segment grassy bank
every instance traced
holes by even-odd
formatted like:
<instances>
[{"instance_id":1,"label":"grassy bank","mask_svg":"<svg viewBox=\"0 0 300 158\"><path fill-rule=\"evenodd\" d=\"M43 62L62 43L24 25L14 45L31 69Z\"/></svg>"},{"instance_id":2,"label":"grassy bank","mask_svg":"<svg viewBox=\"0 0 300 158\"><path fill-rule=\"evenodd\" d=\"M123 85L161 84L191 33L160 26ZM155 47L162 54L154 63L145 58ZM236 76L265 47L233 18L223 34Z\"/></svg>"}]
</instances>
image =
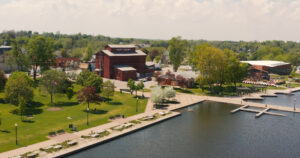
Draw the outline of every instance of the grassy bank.
<instances>
[{"instance_id":1,"label":"grassy bank","mask_svg":"<svg viewBox=\"0 0 300 158\"><path fill-rule=\"evenodd\" d=\"M222 88L218 86L213 86L212 89L207 86L206 86L202 89L197 85L193 88L173 88L177 91L175 92L190 94L202 95L215 96L237 96L238 94L238 93L235 88L233 84L226 84L222 86ZM268 86L267 89L279 89L277 90L287 89L283 87L278 87ZM240 84L244 87L250 87L250 88L254 85L242 83ZM239 84L237 84L237 87L241 85ZM256 91L251 91L254 92L258 92Z\"/></svg>"},{"instance_id":2,"label":"grassy bank","mask_svg":"<svg viewBox=\"0 0 300 158\"><path fill-rule=\"evenodd\" d=\"M22 122L19 115L12 113L18 108L15 106L4 102L4 93L0 93L0 110L2 121L2 125L0 125L0 152L9 150L36 143L47 139L48 133L52 131L57 131L61 129L65 130L67 132L72 132L68 129L68 125L71 123L77 126L78 130L81 130L109 122L109 117L119 115L131 116L136 114L136 100L132 95L123 93L115 92L115 95L110 102L103 102L100 104L90 104L91 109L89 115L89 126L86 125L87 115L86 111L87 105L78 103L75 95L71 100L68 100L66 96L62 94L56 94L54 99L56 108L50 105L50 95L35 89L34 103L31 112L33 113L32 117L24 117L27 122ZM139 99L139 113L144 112L147 103L147 99ZM19 145L15 146L15 129L14 124L18 122L18 135ZM81 86L75 85L75 90L79 90Z\"/></svg>"}]
</instances>

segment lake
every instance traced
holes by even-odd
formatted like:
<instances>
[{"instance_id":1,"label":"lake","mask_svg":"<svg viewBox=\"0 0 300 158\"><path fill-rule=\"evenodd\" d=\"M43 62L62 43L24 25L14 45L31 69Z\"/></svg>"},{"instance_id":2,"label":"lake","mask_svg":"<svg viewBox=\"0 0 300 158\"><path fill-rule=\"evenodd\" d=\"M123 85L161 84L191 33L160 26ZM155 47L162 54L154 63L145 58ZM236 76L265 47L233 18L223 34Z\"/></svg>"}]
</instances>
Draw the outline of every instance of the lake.
<instances>
[{"instance_id":1,"label":"lake","mask_svg":"<svg viewBox=\"0 0 300 158\"><path fill-rule=\"evenodd\" d=\"M208 158L269 158L300 158L300 115L286 112L280 112L288 115L285 117L281 117L268 115L264 115L259 118L255 118L255 113L243 112L238 112L235 114L230 114L230 110L238 107L224 103L208 102L204 102L193 106L194 112L189 112L185 109L181 110L182 115L161 123L114 140L78 153L70 156L70 158L98 158L100 157L111 158L197 158L201 157Z\"/></svg>"}]
</instances>

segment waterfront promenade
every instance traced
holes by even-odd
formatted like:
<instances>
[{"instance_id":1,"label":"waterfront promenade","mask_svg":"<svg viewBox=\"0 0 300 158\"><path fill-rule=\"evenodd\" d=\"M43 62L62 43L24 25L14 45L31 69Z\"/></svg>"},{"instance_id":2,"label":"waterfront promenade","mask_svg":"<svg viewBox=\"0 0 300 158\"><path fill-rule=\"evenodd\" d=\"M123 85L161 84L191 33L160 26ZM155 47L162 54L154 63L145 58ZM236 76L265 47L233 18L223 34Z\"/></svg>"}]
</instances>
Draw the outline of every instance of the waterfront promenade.
<instances>
[{"instance_id":1,"label":"waterfront promenade","mask_svg":"<svg viewBox=\"0 0 300 158\"><path fill-rule=\"evenodd\" d=\"M50 140L45 141L35 144L9 151L0 153L0 157L11 157L18 156L25 153L30 152L37 152L40 157L58 157L68 153L77 151L87 147L107 141L146 127L159 122L179 115L179 113L172 110L183 108L203 101L212 101L225 103L232 104L239 106L243 105L247 105L251 107L265 108L265 104L251 102L247 102L243 101L243 97L218 97L202 96L178 93L175 99L173 99L177 101L165 108L161 109L155 109L152 103L149 98L145 112L137 115L122 119L118 119L114 120L109 123L77 132L72 133L68 133L54 137L50 138ZM171 114L164 116L152 121L143 121L139 124L134 124L134 126L130 128L120 131L110 130L114 127L125 123L162 112L163 111L168 112L173 111ZM43 152L38 149L42 148L46 148L55 144L61 143L67 140L70 140L78 142L78 145L61 150L57 152L49 153ZM110 134L101 138L97 138L85 139L81 138L82 135L86 135L103 129L108 130ZM290 107L286 107L275 105L268 105L268 108L277 110L282 111L295 112L300 112L300 108L296 108L296 111ZM279 92L290 92L291 90L271 90L266 93L272 95ZM260 95L267 95L264 93L258 93L256 94L251 94L251 97L260 97ZM144 93L146 97L150 97L150 93ZM292 91L296 91L300 90L300 88L292 89Z\"/></svg>"}]
</instances>

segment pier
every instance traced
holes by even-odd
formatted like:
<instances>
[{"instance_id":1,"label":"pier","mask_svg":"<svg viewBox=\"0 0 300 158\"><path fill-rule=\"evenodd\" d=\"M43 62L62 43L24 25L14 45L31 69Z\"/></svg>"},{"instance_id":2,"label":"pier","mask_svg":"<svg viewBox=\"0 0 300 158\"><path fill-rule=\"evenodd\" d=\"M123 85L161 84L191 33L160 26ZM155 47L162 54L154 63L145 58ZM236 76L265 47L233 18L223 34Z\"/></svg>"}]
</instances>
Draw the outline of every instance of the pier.
<instances>
[{"instance_id":1,"label":"pier","mask_svg":"<svg viewBox=\"0 0 300 158\"><path fill-rule=\"evenodd\" d=\"M248 107L248 105L247 105L240 107L231 111L231 113L235 113L241 110L243 110L243 109Z\"/></svg>"},{"instance_id":2,"label":"pier","mask_svg":"<svg viewBox=\"0 0 300 158\"><path fill-rule=\"evenodd\" d=\"M239 111L244 111L258 113L254 116L257 118L263 115L263 114L267 114L277 116L286 116L286 115L278 113L271 112L267 112L272 108L266 108L262 110L247 108L248 106L249 108L249 105L245 105L245 106L240 107L231 111L231 113L235 113Z\"/></svg>"}]
</instances>

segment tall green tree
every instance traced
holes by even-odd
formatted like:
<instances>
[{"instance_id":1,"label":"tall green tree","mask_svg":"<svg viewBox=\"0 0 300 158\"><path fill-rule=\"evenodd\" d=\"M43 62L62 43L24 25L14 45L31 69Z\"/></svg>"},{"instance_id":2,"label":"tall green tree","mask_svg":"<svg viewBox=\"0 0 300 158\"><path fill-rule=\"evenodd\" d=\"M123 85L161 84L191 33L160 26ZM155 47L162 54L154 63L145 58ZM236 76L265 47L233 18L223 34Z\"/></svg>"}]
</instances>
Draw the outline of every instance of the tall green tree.
<instances>
[{"instance_id":1,"label":"tall green tree","mask_svg":"<svg viewBox=\"0 0 300 158\"><path fill-rule=\"evenodd\" d=\"M9 78L6 84L5 89L5 97L6 101L10 102L11 104L18 105L20 104L19 97L23 98L26 104L32 101L33 99L34 94L33 91L33 82L31 78L24 72L13 72Z\"/></svg>"},{"instance_id":2,"label":"tall green tree","mask_svg":"<svg viewBox=\"0 0 300 158\"><path fill-rule=\"evenodd\" d=\"M20 43L20 42L15 39L14 38L11 42L12 50L8 52L8 56L9 54L7 61L6 61L8 65L15 66L16 66L18 71L23 71L27 72L28 71L30 66L29 61L28 55L27 54L25 50Z\"/></svg>"},{"instance_id":3,"label":"tall green tree","mask_svg":"<svg viewBox=\"0 0 300 158\"><path fill-rule=\"evenodd\" d=\"M5 87L6 81L7 83L7 78L4 72L0 70L0 91L3 91Z\"/></svg>"},{"instance_id":4,"label":"tall green tree","mask_svg":"<svg viewBox=\"0 0 300 158\"><path fill-rule=\"evenodd\" d=\"M18 104L19 108L19 113L21 117L22 122L23 120L23 116L26 112L27 108L28 108L26 104L27 104L27 103L23 96L19 96L18 101L19 99L19 106Z\"/></svg>"},{"instance_id":5,"label":"tall green tree","mask_svg":"<svg viewBox=\"0 0 300 158\"><path fill-rule=\"evenodd\" d=\"M229 50L223 50L227 53L228 61L227 68L226 68L227 73L228 81L234 84L235 88L236 86L236 84L243 81L247 76L248 68L248 64L242 63L241 64L236 55L233 51Z\"/></svg>"},{"instance_id":6,"label":"tall green tree","mask_svg":"<svg viewBox=\"0 0 300 158\"><path fill-rule=\"evenodd\" d=\"M83 70L77 77L77 78L76 82L81 85L84 86L92 86L96 88L97 90L97 92L101 92L103 81L102 77L88 70Z\"/></svg>"},{"instance_id":7,"label":"tall green tree","mask_svg":"<svg viewBox=\"0 0 300 158\"><path fill-rule=\"evenodd\" d=\"M169 48L168 46L169 51L170 61L173 66L173 70L176 72L181 64L183 62L186 55L187 49L187 41L185 40L181 40L181 38L179 37L173 37L169 42Z\"/></svg>"},{"instance_id":8,"label":"tall green tree","mask_svg":"<svg viewBox=\"0 0 300 158\"><path fill-rule=\"evenodd\" d=\"M211 46L208 44L201 44L194 47L189 57L189 61L195 70L201 72L196 80L199 84L203 92L204 88L204 84L208 84L212 91L212 86L217 83L222 91L222 85L226 83L234 83L235 87L237 82L241 82L247 75L247 69L248 71L247 65L240 63L236 54L232 50L226 49L222 50Z\"/></svg>"},{"instance_id":9,"label":"tall green tree","mask_svg":"<svg viewBox=\"0 0 300 158\"><path fill-rule=\"evenodd\" d=\"M61 93L65 92L70 85L71 84L68 84L67 78L64 72L53 70L48 70L43 73L41 78L40 81L40 85L42 89L43 89L50 94L51 104L53 104L53 98L55 93Z\"/></svg>"},{"instance_id":10,"label":"tall green tree","mask_svg":"<svg viewBox=\"0 0 300 158\"><path fill-rule=\"evenodd\" d=\"M88 61L92 58L93 54L92 47L89 45L86 49L85 51L84 60L85 61L87 62Z\"/></svg>"},{"instance_id":11,"label":"tall green tree","mask_svg":"<svg viewBox=\"0 0 300 158\"><path fill-rule=\"evenodd\" d=\"M69 100L71 100L71 99L74 95L74 91L72 87L69 87L68 89L67 87L66 94Z\"/></svg>"},{"instance_id":12,"label":"tall green tree","mask_svg":"<svg viewBox=\"0 0 300 158\"><path fill-rule=\"evenodd\" d=\"M114 83L109 80L108 80L104 82L103 85L103 90L102 92L103 96L107 97L108 99L109 100L111 96L112 96L114 95L115 87Z\"/></svg>"},{"instance_id":13,"label":"tall green tree","mask_svg":"<svg viewBox=\"0 0 300 158\"><path fill-rule=\"evenodd\" d=\"M95 87L91 86L85 86L85 87L81 89L81 90L77 92L77 100L78 98L79 102L83 102L88 104L88 108L90 108L90 103L98 103L104 99L98 95L97 90Z\"/></svg>"},{"instance_id":14,"label":"tall green tree","mask_svg":"<svg viewBox=\"0 0 300 158\"><path fill-rule=\"evenodd\" d=\"M214 56L215 65L215 69L214 73L216 73L216 83L220 85L219 86L221 89L222 91L222 85L226 83L228 81L228 77L227 68L229 63L228 56L229 53L227 53L221 50L216 48Z\"/></svg>"},{"instance_id":15,"label":"tall green tree","mask_svg":"<svg viewBox=\"0 0 300 158\"><path fill-rule=\"evenodd\" d=\"M192 52L191 52L189 57L189 61L195 70L200 72L199 77L200 75L201 80L205 81L210 87L212 89L213 84L217 82L218 73L218 69L220 64L218 60L221 58L217 55L220 54L221 50L213 47L208 44L201 44L194 47ZM217 66L216 64L217 62Z\"/></svg>"},{"instance_id":16,"label":"tall green tree","mask_svg":"<svg viewBox=\"0 0 300 158\"><path fill-rule=\"evenodd\" d=\"M86 81L84 81L84 86L91 86L95 87L98 93L100 93L102 89L103 84L103 80L102 77L94 73L91 73L89 77L88 77Z\"/></svg>"},{"instance_id":17,"label":"tall green tree","mask_svg":"<svg viewBox=\"0 0 300 158\"><path fill-rule=\"evenodd\" d=\"M50 68L49 67L54 61L55 60L53 52L54 50L54 44L53 39L49 38L46 38L42 36L32 36L34 37L30 39L27 48L28 46L29 57L31 61L32 69L33 67L33 72L34 80L36 80L37 71L40 66L41 71L42 70L46 70Z\"/></svg>"},{"instance_id":18,"label":"tall green tree","mask_svg":"<svg viewBox=\"0 0 300 158\"><path fill-rule=\"evenodd\" d=\"M143 82L144 81L139 81L139 83L137 85L138 89L141 90L142 90L142 97L144 97L144 90L145 86Z\"/></svg>"},{"instance_id":19,"label":"tall green tree","mask_svg":"<svg viewBox=\"0 0 300 158\"><path fill-rule=\"evenodd\" d=\"M80 73L77 77L77 81L76 79L77 84L79 84L83 86L85 83L85 82L89 77L90 76L92 75L92 72L88 70L84 70L81 72Z\"/></svg>"},{"instance_id":20,"label":"tall green tree","mask_svg":"<svg viewBox=\"0 0 300 158\"><path fill-rule=\"evenodd\" d=\"M127 82L127 86L130 90L131 95L136 88L135 81L133 79L129 79Z\"/></svg>"}]
</instances>

